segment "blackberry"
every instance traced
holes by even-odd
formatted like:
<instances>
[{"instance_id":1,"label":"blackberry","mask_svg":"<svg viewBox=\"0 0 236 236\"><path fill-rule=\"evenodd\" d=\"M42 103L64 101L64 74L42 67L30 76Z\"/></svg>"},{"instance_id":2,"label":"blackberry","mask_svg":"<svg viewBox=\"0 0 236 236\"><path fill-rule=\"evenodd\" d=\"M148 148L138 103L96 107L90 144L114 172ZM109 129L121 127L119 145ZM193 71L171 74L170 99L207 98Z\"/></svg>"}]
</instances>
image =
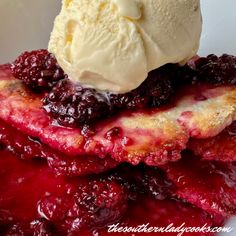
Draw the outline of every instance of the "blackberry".
<instances>
[{"instance_id":1,"label":"blackberry","mask_svg":"<svg viewBox=\"0 0 236 236\"><path fill-rule=\"evenodd\" d=\"M44 109L62 125L66 126L79 127L86 125L90 125L101 119L109 117L121 110L128 110L141 109L151 107L158 107L167 102L173 93L173 85L172 81L173 75L171 68L175 65L168 65L154 71L150 72L148 78L136 89L128 93L122 94L112 94L107 92L101 93L93 89L85 88L78 84L74 84L68 79L61 80L46 96L44 100Z\"/></svg>"},{"instance_id":2,"label":"blackberry","mask_svg":"<svg viewBox=\"0 0 236 236\"><path fill-rule=\"evenodd\" d=\"M82 229L97 227L102 227L119 219L126 212L128 205L128 201L127 190L122 185L115 181L110 180L107 178L99 178L95 180L86 179L79 184L79 186L70 192L60 196L48 196L39 202L39 209L50 221L62 224L64 229L68 232L72 229L76 232Z\"/></svg>"},{"instance_id":3,"label":"blackberry","mask_svg":"<svg viewBox=\"0 0 236 236\"><path fill-rule=\"evenodd\" d=\"M122 94L110 94L110 102L114 108L119 109L130 109L128 110L141 109L151 107L158 107L167 102L173 93L173 83L172 78L173 80L172 68L175 68L175 65L170 65L170 64L150 72L146 80L137 88L128 93Z\"/></svg>"},{"instance_id":4,"label":"blackberry","mask_svg":"<svg viewBox=\"0 0 236 236\"><path fill-rule=\"evenodd\" d=\"M32 89L37 90L47 89L52 87L61 79L65 78L65 74L58 64L54 55L50 53L46 50L42 49L43 50L37 50L29 52L25 52L22 54L12 63L11 68L13 75L18 79L22 80L26 85Z\"/></svg>"},{"instance_id":5,"label":"blackberry","mask_svg":"<svg viewBox=\"0 0 236 236\"><path fill-rule=\"evenodd\" d=\"M222 56L218 57L216 55L212 54L208 56L200 58L195 62L195 65L197 73L198 79L201 80L205 81L211 84L220 85L236 85L236 57L231 55L223 54Z\"/></svg>"},{"instance_id":6,"label":"blackberry","mask_svg":"<svg viewBox=\"0 0 236 236\"><path fill-rule=\"evenodd\" d=\"M104 95L95 91L94 89L84 88L78 84L73 84L69 79L65 79L60 81L44 99L44 109L55 118L56 118L59 124L67 126L79 126L89 124L94 122L107 116L111 113L111 107L109 103L109 99Z\"/></svg>"},{"instance_id":7,"label":"blackberry","mask_svg":"<svg viewBox=\"0 0 236 236\"><path fill-rule=\"evenodd\" d=\"M143 195L155 197L156 199L163 200L172 195L175 191L175 187L173 183L167 179L165 172L160 169L156 167L152 167L146 166L142 164L138 166L134 166L123 164L118 167L109 177L110 180L117 181L128 190L128 195L130 200L136 200L138 196ZM129 174L132 173L132 175Z\"/></svg>"},{"instance_id":8,"label":"blackberry","mask_svg":"<svg viewBox=\"0 0 236 236\"><path fill-rule=\"evenodd\" d=\"M170 64L163 67L158 70L153 70L155 71L150 72L148 77L140 87L139 89L142 90L141 94L145 94L145 96L148 102L148 107L159 107L167 102L173 94L174 92L174 86L173 82L174 78L174 72L176 68L175 65L170 65Z\"/></svg>"}]
</instances>

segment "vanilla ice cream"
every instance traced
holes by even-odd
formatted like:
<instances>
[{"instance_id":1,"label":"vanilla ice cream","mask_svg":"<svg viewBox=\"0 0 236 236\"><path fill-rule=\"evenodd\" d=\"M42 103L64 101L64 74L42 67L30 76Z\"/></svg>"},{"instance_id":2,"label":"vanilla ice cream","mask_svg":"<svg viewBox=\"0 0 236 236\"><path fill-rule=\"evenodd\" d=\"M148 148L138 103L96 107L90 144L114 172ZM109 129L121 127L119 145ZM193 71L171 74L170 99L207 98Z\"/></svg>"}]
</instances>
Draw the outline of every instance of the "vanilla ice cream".
<instances>
[{"instance_id":1,"label":"vanilla ice cream","mask_svg":"<svg viewBox=\"0 0 236 236\"><path fill-rule=\"evenodd\" d=\"M120 93L124 93L136 88L144 81L151 70L158 68L167 63L180 63L185 61L195 55L198 49L202 25L202 21L199 0L63 0L62 9L55 21L49 44L49 51L55 54L59 64L69 76L72 81L81 83L85 86L94 88L99 90Z\"/></svg>"}]
</instances>

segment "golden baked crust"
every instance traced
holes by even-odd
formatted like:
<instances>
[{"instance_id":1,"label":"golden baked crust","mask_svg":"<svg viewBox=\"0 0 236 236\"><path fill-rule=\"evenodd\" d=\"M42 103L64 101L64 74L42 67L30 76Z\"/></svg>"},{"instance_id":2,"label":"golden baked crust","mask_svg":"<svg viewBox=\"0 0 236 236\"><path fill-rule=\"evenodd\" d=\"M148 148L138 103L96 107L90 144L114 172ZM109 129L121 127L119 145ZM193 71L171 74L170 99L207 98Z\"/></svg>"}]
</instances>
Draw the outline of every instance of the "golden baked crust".
<instances>
[{"instance_id":1,"label":"golden baked crust","mask_svg":"<svg viewBox=\"0 0 236 236\"><path fill-rule=\"evenodd\" d=\"M236 87L200 88L192 88L182 92L175 105L161 109L156 109L146 112L141 112L123 113L113 118L98 123L95 127L95 134L91 137L84 137L81 133L79 129L73 129L61 127L53 125L53 121L42 108L42 103L41 98L37 95L33 94L24 87L20 81L14 79L0 80L0 118L11 124L21 131L38 138L43 142L54 148L71 155L80 154L95 154L102 158L107 155L120 162L127 161L133 164L137 164L140 162L145 162L150 165L160 165L170 161L174 161L180 159L180 152L185 148L190 137L199 138L205 138L215 136L236 119ZM120 127L123 133L114 140L109 140L106 136L106 132L115 127ZM195 97L200 94L206 99L200 99Z\"/></svg>"}]
</instances>

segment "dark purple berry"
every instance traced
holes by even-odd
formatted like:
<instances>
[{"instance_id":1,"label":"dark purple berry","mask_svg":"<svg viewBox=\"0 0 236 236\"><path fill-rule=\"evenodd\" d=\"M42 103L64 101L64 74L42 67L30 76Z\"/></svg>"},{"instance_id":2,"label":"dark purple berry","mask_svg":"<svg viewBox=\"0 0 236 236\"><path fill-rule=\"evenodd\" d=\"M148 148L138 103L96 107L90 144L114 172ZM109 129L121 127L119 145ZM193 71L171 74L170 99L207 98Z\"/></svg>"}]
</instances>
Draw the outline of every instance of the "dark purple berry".
<instances>
[{"instance_id":1,"label":"dark purple berry","mask_svg":"<svg viewBox=\"0 0 236 236\"><path fill-rule=\"evenodd\" d=\"M163 67L153 71L149 73L148 78L137 88L128 93L124 94L110 94L110 101L112 105L115 109L127 109L131 110L136 109L141 109L151 107L158 107L168 101L170 97L173 93L173 82L172 84L173 74L171 68L176 66L172 65L167 65Z\"/></svg>"},{"instance_id":2,"label":"dark purple berry","mask_svg":"<svg viewBox=\"0 0 236 236\"><path fill-rule=\"evenodd\" d=\"M13 75L18 79L22 80L26 85L33 89L40 90L50 88L54 86L61 79L65 78L65 74L58 64L54 55L50 53L46 50L42 49L43 50L37 50L29 52L25 52L18 57L12 64L11 67Z\"/></svg>"},{"instance_id":3,"label":"dark purple berry","mask_svg":"<svg viewBox=\"0 0 236 236\"><path fill-rule=\"evenodd\" d=\"M78 84L74 84L68 79L61 80L44 99L44 109L62 125L66 126L79 127L86 125L90 125L99 120L109 117L122 110L129 110L142 109L150 107L158 107L167 102L173 93L173 83L172 85L173 74L169 67L175 67L172 65L168 65L160 69L151 72L146 80L137 89L125 94L100 93L93 89L85 88Z\"/></svg>"},{"instance_id":4,"label":"dark purple berry","mask_svg":"<svg viewBox=\"0 0 236 236\"><path fill-rule=\"evenodd\" d=\"M198 79L212 84L219 85L236 85L236 57L231 55L223 54L222 56L218 57L212 54L204 58L199 58L195 63Z\"/></svg>"},{"instance_id":5,"label":"dark purple berry","mask_svg":"<svg viewBox=\"0 0 236 236\"><path fill-rule=\"evenodd\" d=\"M175 90L184 85L190 83L194 84L203 81L211 84L220 85L232 85L236 84L236 57L230 56L225 54L220 57L214 55L210 55L205 58L199 58L192 62L184 66L173 65L169 64L162 67L149 73L148 78L136 89L124 94L100 93L92 89L86 89L72 83L68 79L62 81L49 93L44 102L46 111L56 118L60 124L67 126L78 126L89 125L103 118L106 118L113 115L117 112L123 110L130 110L160 107L168 101Z\"/></svg>"},{"instance_id":6,"label":"dark purple berry","mask_svg":"<svg viewBox=\"0 0 236 236\"><path fill-rule=\"evenodd\" d=\"M93 89L89 89L83 88L77 84L73 84L69 79L65 79L60 81L44 99L44 109L54 117L58 120L59 124L67 126L79 126L83 125L90 124L101 119L110 115L111 111L111 107L109 103L109 99L107 97Z\"/></svg>"}]
</instances>

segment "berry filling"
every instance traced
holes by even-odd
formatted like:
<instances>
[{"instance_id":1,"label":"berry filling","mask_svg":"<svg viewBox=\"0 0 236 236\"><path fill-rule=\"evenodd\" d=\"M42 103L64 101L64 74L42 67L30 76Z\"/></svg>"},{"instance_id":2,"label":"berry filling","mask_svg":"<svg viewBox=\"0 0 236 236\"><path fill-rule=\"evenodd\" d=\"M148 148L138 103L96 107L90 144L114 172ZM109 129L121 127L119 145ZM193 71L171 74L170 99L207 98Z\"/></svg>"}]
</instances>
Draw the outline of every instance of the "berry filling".
<instances>
[{"instance_id":1,"label":"berry filling","mask_svg":"<svg viewBox=\"0 0 236 236\"><path fill-rule=\"evenodd\" d=\"M199 80L203 80L209 83L219 85L236 85L236 57L231 55L223 54L222 56L218 57L216 55L212 54L206 57L200 58L195 62L195 70L199 79Z\"/></svg>"},{"instance_id":2,"label":"berry filling","mask_svg":"<svg viewBox=\"0 0 236 236\"><path fill-rule=\"evenodd\" d=\"M1 100L0 111L0 135L0 167L0 197L0 232L4 235L110 235L107 231L108 224L119 223L123 225L134 226L147 222L162 227L172 223L180 225L184 222L188 226L221 226L227 217L236 214L235 198L236 174L235 163L203 161L186 150L183 154L183 159L172 164L181 157L180 152L185 149L188 141L188 147L197 154L201 154L205 160L235 161L235 123L221 132L235 116L234 90L236 57L226 55L219 57L212 55L205 58L196 58L184 66L168 65L151 72L141 86L129 93L123 94L100 93L92 89L84 88L78 84L72 84L58 65L53 55L44 50L23 53L11 66L13 75L24 82L33 92L23 86L11 77L7 68L0 68L0 96ZM141 162L162 167L149 167L142 164L135 166L124 164L117 166L119 162L127 161L135 165ZM210 116L221 122L207 126ZM24 162L10 155L9 151L29 162ZM228 112L225 117L221 109L221 103ZM217 151L219 143L225 153ZM210 233L198 233L195 235L214 235ZM47 168L46 162L54 171ZM105 121L98 121L113 116Z\"/></svg>"},{"instance_id":3,"label":"berry filling","mask_svg":"<svg viewBox=\"0 0 236 236\"><path fill-rule=\"evenodd\" d=\"M137 89L125 94L100 93L93 89L83 88L82 86L74 84L68 79L60 81L46 96L44 100L44 109L52 116L57 119L58 123L64 126L80 127L86 124L91 124L97 121L111 116L121 110L131 110L158 107L168 102L173 92L173 72L176 66L169 65L151 72L146 80Z\"/></svg>"},{"instance_id":4,"label":"berry filling","mask_svg":"<svg viewBox=\"0 0 236 236\"><path fill-rule=\"evenodd\" d=\"M195 156L189 152L185 152L182 159L178 162L174 163L170 163L162 167L165 171L169 179L173 182L177 189L175 193L179 198L184 199L212 214L219 214L227 216L232 215L236 215L236 204L235 200L236 196L236 167L235 163L227 163L211 161L201 161L200 158Z\"/></svg>"},{"instance_id":5,"label":"berry filling","mask_svg":"<svg viewBox=\"0 0 236 236\"><path fill-rule=\"evenodd\" d=\"M87 89L83 88L79 85L72 84L69 79L59 82L45 98L44 101L44 107L47 112L56 119L58 120L59 124L66 126L75 126L79 127L85 124L91 124L99 120L113 115L121 110L130 110L150 108L157 108L167 103L179 87L183 86L190 83L199 83L203 82L219 86L224 85L236 85L236 72L235 68L236 62L236 57L224 54L223 56L219 57L210 54L208 57L195 59L183 67L175 65L167 65L160 68L149 73L148 77L137 89L125 94L120 94L100 93L93 89ZM200 100L207 98L199 96Z\"/></svg>"},{"instance_id":6,"label":"berry filling","mask_svg":"<svg viewBox=\"0 0 236 236\"><path fill-rule=\"evenodd\" d=\"M104 235L110 235L107 232L107 225L119 222L122 225L135 226L139 224L148 223L162 227L172 223L176 226L178 226L185 222L186 226L196 226L200 227L206 224L209 226L221 226L225 218L219 215L213 217L204 211L190 204L171 197L171 195L175 189L172 183L166 179L165 175L161 170L150 168L144 166L132 167L125 165L105 174L83 178L66 178L62 176L55 176L45 164L37 161L28 162L24 162L10 155L5 151L1 151L0 166L1 164L0 178L1 182L0 193L0 229L1 235L83 235ZM195 234L198 235L213 235L211 234ZM134 175L129 175L131 170Z\"/></svg>"},{"instance_id":7,"label":"berry filling","mask_svg":"<svg viewBox=\"0 0 236 236\"><path fill-rule=\"evenodd\" d=\"M45 111L49 113L53 118L57 120L60 125L69 126L79 126L85 124L94 122L99 119L104 118L109 114L111 109L108 98L102 94L97 92L92 89L85 89L78 85L72 83L68 78L59 82L49 93L44 100L44 107Z\"/></svg>"},{"instance_id":8,"label":"berry filling","mask_svg":"<svg viewBox=\"0 0 236 236\"><path fill-rule=\"evenodd\" d=\"M128 204L128 199L126 189L122 185L115 181L111 181L108 179L99 178L95 180L79 180L81 181L72 187L76 189L68 190L71 192L60 195L53 195L43 198L38 204L38 211L44 218L61 226L61 228L68 232L73 231L77 232L85 229L89 229L103 227L110 223L115 222L122 217L127 210Z\"/></svg>"},{"instance_id":9,"label":"berry filling","mask_svg":"<svg viewBox=\"0 0 236 236\"><path fill-rule=\"evenodd\" d=\"M11 155L5 151L1 151L0 166L1 164L0 177L1 181L0 194L0 231L3 236L5 231L10 231L5 235L30 235L32 234L27 234L29 225L24 228L24 223L41 219L37 212L37 207L38 201L48 195L55 194L60 194L64 192L66 187L64 183L64 178L55 176L43 163L37 161L28 163L20 160Z\"/></svg>"},{"instance_id":10,"label":"berry filling","mask_svg":"<svg viewBox=\"0 0 236 236\"><path fill-rule=\"evenodd\" d=\"M184 222L187 227L197 227L205 225L205 224L211 227L222 225L222 216L217 216L213 217L192 205L174 198L162 200L158 200L148 197L140 198L137 200L143 203L138 205L135 201L133 204L130 204L129 212L127 214L124 218L124 226L136 226L150 223L148 224L151 226L161 227L170 225L171 224L181 226ZM187 232L182 235L191 236L213 236L215 233L207 232ZM166 235L175 236L179 233L173 232L166 233L161 231L161 230L154 233L138 233L137 235L145 236L149 234L152 235ZM107 236L112 234L105 233L98 236ZM120 235L132 235L128 233L128 234L123 233Z\"/></svg>"}]
</instances>

